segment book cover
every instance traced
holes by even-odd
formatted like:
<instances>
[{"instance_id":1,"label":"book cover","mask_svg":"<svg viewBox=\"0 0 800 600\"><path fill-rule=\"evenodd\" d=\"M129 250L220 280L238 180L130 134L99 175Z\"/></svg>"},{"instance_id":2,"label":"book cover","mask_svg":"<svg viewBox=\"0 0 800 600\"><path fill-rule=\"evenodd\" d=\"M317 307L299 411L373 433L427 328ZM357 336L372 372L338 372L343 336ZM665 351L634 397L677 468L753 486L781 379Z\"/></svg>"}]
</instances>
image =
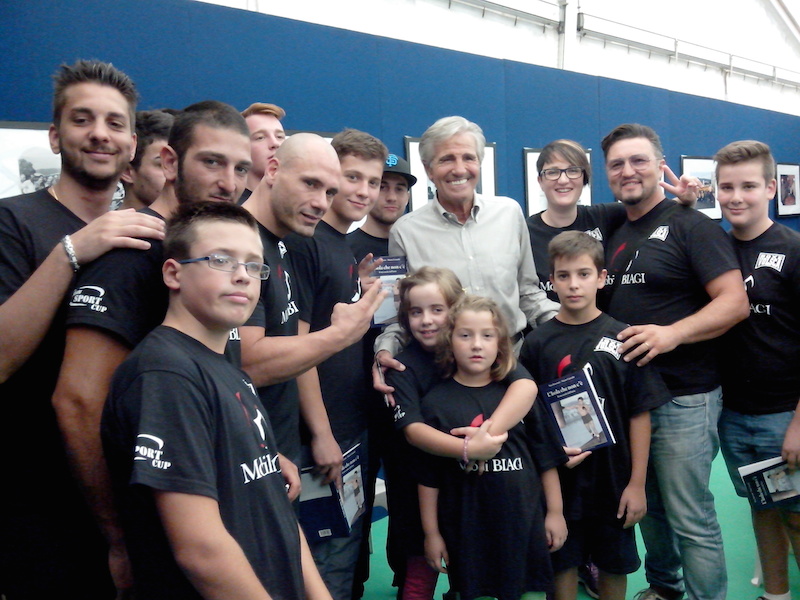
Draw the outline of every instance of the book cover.
<instances>
[{"instance_id":1,"label":"book cover","mask_svg":"<svg viewBox=\"0 0 800 600\"><path fill-rule=\"evenodd\" d=\"M737 468L746 487L749 501L754 508L759 509L768 508L785 501L795 499L800 493L800 471L790 471L787 463L779 456L774 458L761 461Z\"/></svg>"},{"instance_id":2,"label":"book cover","mask_svg":"<svg viewBox=\"0 0 800 600\"><path fill-rule=\"evenodd\" d=\"M391 291L378 308L373 318L373 327L382 327L391 323L397 322L397 317L400 301L398 284L399 280L405 277L407 273L407 265L405 256L384 256L382 264L374 271L373 276L380 278L384 289Z\"/></svg>"},{"instance_id":3,"label":"book cover","mask_svg":"<svg viewBox=\"0 0 800 600\"><path fill-rule=\"evenodd\" d=\"M602 408L602 400L598 396L591 377L585 368L577 372L567 375L540 387L540 392L560 433L564 446L586 450L593 450L614 444L615 439Z\"/></svg>"},{"instance_id":4,"label":"book cover","mask_svg":"<svg viewBox=\"0 0 800 600\"><path fill-rule=\"evenodd\" d=\"M360 444L357 444L343 454L342 479L342 488L338 489L335 482L323 483L322 479L313 475L313 460L304 460L304 464L309 465L301 468L301 481L300 510L299 519L306 535L311 540L315 540L348 536L353 524L365 511L365 495L360 457Z\"/></svg>"}]
</instances>

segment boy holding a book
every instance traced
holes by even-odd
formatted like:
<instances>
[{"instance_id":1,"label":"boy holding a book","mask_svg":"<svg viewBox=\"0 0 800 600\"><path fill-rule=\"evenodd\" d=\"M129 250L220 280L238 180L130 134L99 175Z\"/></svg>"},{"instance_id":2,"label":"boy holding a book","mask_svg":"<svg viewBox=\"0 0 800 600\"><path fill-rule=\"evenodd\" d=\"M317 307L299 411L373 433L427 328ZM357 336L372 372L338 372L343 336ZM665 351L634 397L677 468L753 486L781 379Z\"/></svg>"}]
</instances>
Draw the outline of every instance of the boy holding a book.
<instances>
[{"instance_id":1,"label":"boy holding a book","mask_svg":"<svg viewBox=\"0 0 800 600\"><path fill-rule=\"evenodd\" d=\"M632 526L646 514L645 484L650 440L650 411L669 400L669 393L657 373L649 367L639 367L623 360L616 335L627 326L598 310L596 303L597 291L605 286L604 254L601 243L583 232L571 231L557 235L549 244L552 283L561 303L559 314L526 337L520 360L544 390L548 384L558 390L558 379L570 376L585 377L596 396L596 403L615 443L589 451L578 448L564 448L573 457L560 474L569 535L563 548L551 555L556 579L556 600L575 599L577 594L577 567L591 555L600 572L600 598L604 600L624 600L628 575L640 567ZM562 431L572 426L582 427L580 418L566 422L564 413ZM547 402L546 393L538 401ZM555 402L550 408L562 408Z\"/></svg>"},{"instance_id":2,"label":"boy holding a book","mask_svg":"<svg viewBox=\"0 0 800 600\"><path fill-rule=\"evenodd\" d=\"M721 345L722 361L723 409L719 424L722 452L738 495L746 497L745 487L737 467L782 455L791 470L800 467L800 418L796 410L800 394L800 234L769 219L769 205L776 192L776 165L768 145L756 140L735 141L719 150L715 156L718 199L724 216L732 226L731 234L750 304L750 315L726 334ZM761 510L753 510L753 525L764 577L765 592L760 598L767 600L790 600L787 549L789 540L800 559L800 503L796 500Z\"/></svg>"}]
</instances>

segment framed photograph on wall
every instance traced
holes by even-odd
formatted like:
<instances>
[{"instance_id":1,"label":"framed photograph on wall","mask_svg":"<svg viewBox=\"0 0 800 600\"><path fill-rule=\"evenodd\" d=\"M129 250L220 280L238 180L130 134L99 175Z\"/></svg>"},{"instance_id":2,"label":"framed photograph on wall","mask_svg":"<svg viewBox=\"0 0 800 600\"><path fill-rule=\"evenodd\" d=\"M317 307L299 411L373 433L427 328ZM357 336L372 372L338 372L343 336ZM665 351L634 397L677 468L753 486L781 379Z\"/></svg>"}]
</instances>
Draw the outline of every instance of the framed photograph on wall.
<instances>
[{"instance_id":1,"label":"framed photograph on wall","mask_svg":"<svg viewBox=\"0 0 800 600\"><path fill-rule=\"evenodd\" d=\"M531 216L540 212L544 211L547 207L545 195L538 182L538 174L536 164L541 153L542 148L523 148L523 154L525 179L526 205L525 216Z\"/></svg>"},{"instance_id":2,"label":"framed photograph on wall","mask_svg":"<svg viewBox=\"0 0 800 600\"><path fill-rule=\"evenodd\" d=\"M321 137L330 143L336 134L335 132L326 132L309 130L297 129L288 129L284 131L287 138L296 133L313 133Z\"/></svg>"},{"instance_id":3,"label":"framed photograph on wall","mask_svg":"<svg viewBox=\"0 0 800 600\"><path fill-rule=\"evenodd\" d=\"M410 211L416 210L426 205L435 198L436 189L434 184L428 178L419 153L420 138L405 136L406 159L409 163L411 172L417 179L417 183L411 188ZM476 188L477 193L493 196L497 195L496 186L496 143L487 143L484 150L484 157L481 166L480 180Z\"/></svg>"},{"instance_id":4,"label":"framed photograph on wall","mask_svg":"<svg viewBox=\"0 0 800 600\"><path fill-rule=\"evenodd\" d=\"M536 165L542 149L524 148L523 153L524 167L526 186L526 215L531 216L543 211L547 208L546 198L538 181L538 173ZM583 188L578 204L585 205L591 205L591 184ZM587 159L591 164L591 148L587 152Z\"/></svg>"},{"instance_id":5,"label":"framed photograph on wall","mask_svg":"<svg viewBox=\"0 0 800 600\"><path fill-rule=\"evenodd\" d=\"M60 155L53 153L50 147L48 133L49 123L40 123L0 121L0 197L8 197L36 191L50 186L58 180L61 164Z\"/></svg>"},{"instance_id":6,"label":"framed photograph on wall","mask_svg":"<svg viewBox=\"0 0 800 600\"><path fill-rule=\"evenodd\" d=\"M476 189L477 193L489 196L497 196L496 175L496 143L491 142L486 144L484 151L484 157L481 166L481 173L480 180Z\"/></svg>"},{"instance_id":7,"label":"framed photograph on wall","mask_svg":"<svg viewBox=\"0 0 800 600\"><path fill-rule=\"evenodd\" d=\"M800 203L797 196L798 192L798 180L800 180L800 165L796 164L777 164L777 212L778 216L791 216L800 214Z\"/></svg>"},{"instance_id":8,"label":"framed photograph on wall","mask_svg":"<svg viewBox=\"0 0 800 600\"><path fill-rule=\"evenodd\" d=\"M721 209L716 197L714 176L715 166L713 159L706 157L700 157L681 155L681 166L682 174L686 174L697 177L701 182L702 185L696 206L697 210L716 220L721 220L722 216Z\"/></svg>"}]
</instances>

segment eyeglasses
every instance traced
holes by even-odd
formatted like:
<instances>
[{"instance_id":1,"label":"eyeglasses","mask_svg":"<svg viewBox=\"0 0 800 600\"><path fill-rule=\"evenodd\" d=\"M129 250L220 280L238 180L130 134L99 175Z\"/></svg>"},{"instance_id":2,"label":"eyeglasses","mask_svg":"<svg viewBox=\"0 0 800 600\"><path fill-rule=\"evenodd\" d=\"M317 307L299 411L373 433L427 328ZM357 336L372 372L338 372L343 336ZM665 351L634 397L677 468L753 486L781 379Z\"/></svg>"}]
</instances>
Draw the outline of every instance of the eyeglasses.
<instances>
[{"instance_id":1,"label":"eyeglasses","mask_svg":"<svg viewBox=\"0 0 800 600\"><path fill-rule=\"evenodd\" d=\"M565 169L551 168L542 170L540 174L545 180L555 181L560 179L562 173L566 173L567 178L574 180L582 177L584 173L584 169L579 167L569 167Z\"/></svg>"},{"instance_id":2,"label":"eyeglasses","mask_svg":"<svg viewBox=\"0 0 800 600\"><path fill-rule=\"evenodd\" d=\"M607 163L606 168L608 172L615 175L622 172L626 163L629 163L634 170L638 172L644 171L654 159L643 156L633 156L627 159L619 159Z\"/></svg>"},{"instance_id":3,"label":"eyeglasses","mask_svg":"<svg viewBox=\"0 0 800 600\"><path fill-rule=\"evenodd\" d=\"M216 270L230 272L235 272L241 264L244 266L248 276L264 281L268 279L270 272L270 268L267 264L256 262L240 262L230 256L222 254L213 254L208 256L177 261L180 264L185 264L206 261L209 267Z\"/></svg>"}]
</instances>

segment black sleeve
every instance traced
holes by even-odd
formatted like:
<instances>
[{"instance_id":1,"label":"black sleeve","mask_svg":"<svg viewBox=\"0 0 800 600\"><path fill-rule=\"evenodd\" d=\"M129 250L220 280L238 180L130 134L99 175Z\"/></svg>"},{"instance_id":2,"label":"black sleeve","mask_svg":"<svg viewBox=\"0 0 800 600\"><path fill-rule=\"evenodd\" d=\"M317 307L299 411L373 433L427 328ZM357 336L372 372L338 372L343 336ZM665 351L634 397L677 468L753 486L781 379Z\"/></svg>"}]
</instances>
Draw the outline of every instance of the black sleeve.
<instances>
[{"instance_id":1,"label":"black sleeve","mask_svg":"<svg viewBox=\"0 0 800 600\"><path fill-rule=\"evenodd\" d=\"M408 366L404 371L389 370L386 374L386 383L395 389L393 394L396 404L394 411L394 421L396 430L400 430L412 423L425 423L421 410L421 399L425 392L420 390L420 385L413 367Z\"/></svg>"},{"instance_id":2,"label":"black sleeve","mask_svg":"<svg viewBox=\"0 0 800 600\"><path fill-rule=\"evenodd\" d=\"M112 334L131 348L140 342L146 334L160 324L166 313L168 293L161 276L162 254L160 245L149 250L115 249L101 256L81 269L70 298L67 316L67 326L92 326Z\"/></svg>"},{"instance_id":3,"label":"black sleeve","mask_svg":"<svg viewBox=\"0 0 800 600\"><path fill-rule=\"evenodd\" d=\"M533 379L531 375L525 367L518 361L513 369L509 373L503 381L504 384L509 385L516 381L526 379L531 380Z\"/></svg>"},{"instance_id":4,"label":"black sleeve","mask_svg":"<svg viewBox=\"0 0 800 600\"><path fill-rule=\"evenodd\" d=\"M588 206L587 210L598 224L603 235L604 241L604 247L614 232L626 222L627 218L627 213L623 204L617 201Z\"/></svg>"},{"instance_id":5,"label":"black sleeve","mask_svg":"<svg viewBox=\"0 0 800 600\"><path fill-rule=\"evenodd\" d=\"M731 270L740 269L730 238L718 224L709 218L701 218L687 231L687 254L693 271L702 285L706 285L719 276Z\"/></svg>"},{"instance_id":6,"label":"black sleeve","mask_svg":"<svg viewBox=\"0 0 800 600\"><path fill-rule=\"evenodd\" d=\"M426 487L435 488L440 488L442 484L442 475L443 471L446 467L445 461L452 461L456 459L446 458L428 454L420 451L415 455L419 459L412 463L410 471L416 482Z\"/></svg>"},{"instance_id":7,"label":"black sleeve","mask_svg":"<svg viewBox=\"0 0 800 600\"><path fill-rule=\"evenodd\" d=\"M143 435L163 441L163 454L158 458L163 462L155 463L151 460L133 460L132 484L142 484L155 489L208 496L217 499L214 434L213 427L215 416L208 403L207 394L188 378L173 372L163 371L150 371L139 376L125 392L125 396L135 398L120 404L141 405L141 414L134 434L138 438ZM135 455L131 447L131 456Z\"/></svg>"}]
</instances>

